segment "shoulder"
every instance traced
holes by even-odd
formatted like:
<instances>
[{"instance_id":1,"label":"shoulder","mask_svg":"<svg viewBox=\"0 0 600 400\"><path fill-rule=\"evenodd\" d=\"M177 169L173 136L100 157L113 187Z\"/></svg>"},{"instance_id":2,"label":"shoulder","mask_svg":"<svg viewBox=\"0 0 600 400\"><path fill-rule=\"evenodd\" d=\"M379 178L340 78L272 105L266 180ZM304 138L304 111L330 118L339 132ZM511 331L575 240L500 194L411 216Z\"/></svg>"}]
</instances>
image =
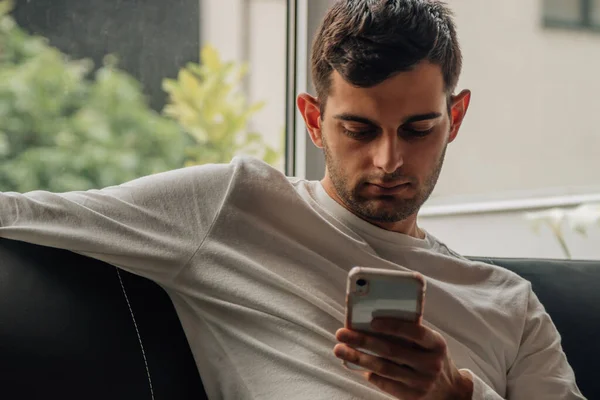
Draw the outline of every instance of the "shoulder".
<instances>
[{"instance_id":1,"label":"shoulder","mask_svg":"<svg viewBox=\"0 0 600 400\"><path fill-rule=\"evenodd\" d=\"M237 156L231 161L230 165L232 176L232 185L236 191L248 192L248 194L255 193L259 193L264 194L270 192L275 192L279 191L284 187L291 187L288 179L283 172L261 160L250 156Z\"/></svg>"},{"instance_id":2,"label":"shoulder","mask_svg":"<svg viewBox=\"0 0 600 400\"><path fill-rule=\"evenodd\" d=\"M244 157L236 157L227 163L192 165L143 177L124 184L130 186L154 186L158 185L175 186L179 186L183 185L187 187L199 185L205 189L215 188L235 184L250 184L255 185L283 175L282 173L264 162L255 158L243 156Z\"/></svg>"},{"instance_id":3,"label":"shoulder","mask_svg":"<svg viewBox=\"0 0 600 400\"><path fill-rule=\"evenodd\" d=\"M493 259L489 258L485 258L465 256L453 250L442 241L428 234L429 239L432 243L432 247L436 254L445 259L449 265L454 265L455 273L459 273L467 279L468 276L471 281L484 289L490 295L494 293L498 294L502 298L508 298L510 294L527 299L531 290L531 283L526 279L513 271L494 263Z\"/></svg>"},{"instance_id":4,"label":"shoulder","mask_svg":"<svg viewBox=\"0 0 600 400\"><path fill-rule=\"evenodd\" d=\"M263 205L281 204L298 197L295 187L288 177L281 171L261 160L250 156L237 156L227 164L203 165L189 171L204 183L203 188L223 193L225 203L236 203L245 207L255 207Z\"/></svg>"},{"instance_id":5,"label":"shoulder","mask_svg":"<svg viewBox=\"0 0 600 400\"><path fill-rule=\"evenodd\" d=\"M245 183L253 186L257 186L267 185L271 182L280 182L287 181L287 178L283 172L257 158L249 156L235 156L228 165L232 171L234 179L238 180L243 184Z\"/></svg>"}]
</instances>

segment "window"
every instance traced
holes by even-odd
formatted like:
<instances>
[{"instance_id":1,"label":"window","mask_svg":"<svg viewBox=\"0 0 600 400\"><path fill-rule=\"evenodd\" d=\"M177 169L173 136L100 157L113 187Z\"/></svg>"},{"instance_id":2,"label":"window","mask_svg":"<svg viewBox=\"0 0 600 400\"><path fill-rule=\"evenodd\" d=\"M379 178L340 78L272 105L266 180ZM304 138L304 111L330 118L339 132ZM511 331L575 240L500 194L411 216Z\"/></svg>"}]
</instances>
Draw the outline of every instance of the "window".
<instances>
[{"instance_id":1,"label":"window","mask_svg":"<svg viewBox=\"0 0 600 400\"><path fill-rule=\"evenodd\" d=\"M544 23L548 27L558 27L567 28L600 30L600 0L543 0Z\"/></svg>"},{"instance_id":2,"label":"window","mask_svg":"<svg viewBox=\"0 0 600 400\"><path fill-rule=\"evenodd\" d=\"M247 154L261 158L281 170L285 163L286 15L286 0L109 0L103 1L57 0L0 0L0 190L24 192L37 189L56 191L83 190L119 184L141 176L194 164L229 161L234 155Z\"/></svg>"},{"instance_id":3,"label":"window","mask_svg":"<svg viewBox=\"0 0 600 400\"><path fill-rule=\"evenodd\" d=\"M593 0L590 13L590 22L593 26L600 27L600 0Z\"/></svg>"}]
</instances>

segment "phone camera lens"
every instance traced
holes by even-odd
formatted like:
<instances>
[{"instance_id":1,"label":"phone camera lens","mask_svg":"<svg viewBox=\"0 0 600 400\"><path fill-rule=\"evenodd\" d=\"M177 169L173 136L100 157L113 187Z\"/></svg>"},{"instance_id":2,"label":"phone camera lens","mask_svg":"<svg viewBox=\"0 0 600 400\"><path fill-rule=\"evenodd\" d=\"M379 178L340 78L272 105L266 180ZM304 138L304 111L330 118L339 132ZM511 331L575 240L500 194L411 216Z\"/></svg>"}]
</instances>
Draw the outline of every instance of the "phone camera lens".
<instances>
[{"instance_id":1,"label":"phone camera lens","mask_svg":"<svg viewBox=\"0 0 600 400\"><path fill-rule=\"evenodd\" d=\"M365 279L358 279L356 282L357 286L362 287L366 286L367 283Z\"/></svg>"}]
</instances>

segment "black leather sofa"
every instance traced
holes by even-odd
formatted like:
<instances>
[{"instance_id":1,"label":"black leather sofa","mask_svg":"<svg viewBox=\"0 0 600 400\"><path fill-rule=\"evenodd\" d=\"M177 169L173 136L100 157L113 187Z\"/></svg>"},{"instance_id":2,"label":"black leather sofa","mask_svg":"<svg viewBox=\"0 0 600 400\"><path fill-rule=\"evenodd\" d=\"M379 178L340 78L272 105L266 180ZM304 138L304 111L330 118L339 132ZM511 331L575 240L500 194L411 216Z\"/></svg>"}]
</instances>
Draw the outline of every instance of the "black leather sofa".
<instances>
[{"instance_id":1,"label":"black leather sofa","mask_svg":"<svg viewBox=\"0 0 600 400\"><path fill-rule=\"evenodd\" d=\"M66 251L0 239L0 398L4 399L121 400L159 399L198 400L207 398L186 339L169 297L154 283L97 261ZM600 356L600 262L535 260L481 259L510 269L529 279L562 334L564 349L576 373L580 389L589 399L600 399L600 379L596 378Z\"/></svg>"}]
</instances>

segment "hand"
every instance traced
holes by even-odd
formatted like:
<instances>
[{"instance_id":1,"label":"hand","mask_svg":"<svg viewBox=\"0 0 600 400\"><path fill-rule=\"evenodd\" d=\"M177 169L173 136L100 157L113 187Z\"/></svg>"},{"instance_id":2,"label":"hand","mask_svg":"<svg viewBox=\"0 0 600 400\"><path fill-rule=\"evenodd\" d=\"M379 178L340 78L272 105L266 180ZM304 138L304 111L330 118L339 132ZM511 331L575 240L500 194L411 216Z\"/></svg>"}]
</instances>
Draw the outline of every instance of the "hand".
<instances>
[{"instance_id":1,"label":"hand","mask_svg":"<svg viewBox=\"0 0 600 400\"><path fill-rule=\"evenodd\" d=\"M396 319L375 319L372 324L372 329L383 336L368 335L343 328L337 331L336 338L345 344L337 344L334 349L334 354L339 358L364 368L369 371L364 373L365 378L383 391L403 400L446 400L471 399L473 392L473 378L468 372L459 371L448 355L447 344L444 338L437 332L418 323L404 321ZM378 354L379 357L370 355L357 350L359 348Z\"/></svg>"}]
</instances>

